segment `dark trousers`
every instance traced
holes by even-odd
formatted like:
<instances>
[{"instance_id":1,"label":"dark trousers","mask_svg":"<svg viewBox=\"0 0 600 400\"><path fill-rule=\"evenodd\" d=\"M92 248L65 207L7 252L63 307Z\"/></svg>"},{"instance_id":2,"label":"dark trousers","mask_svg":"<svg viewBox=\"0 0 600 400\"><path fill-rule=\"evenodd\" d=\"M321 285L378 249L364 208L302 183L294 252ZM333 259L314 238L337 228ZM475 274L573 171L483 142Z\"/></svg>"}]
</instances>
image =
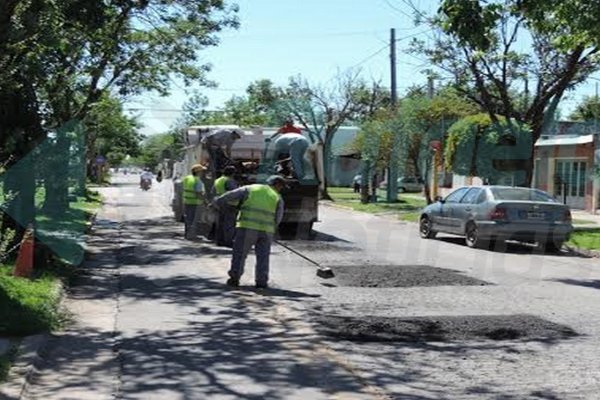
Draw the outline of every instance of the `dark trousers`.
<instances>
[{"instance_id":1,"label":"dark trousers","mask_svg":"<svg viewBox=\"0 0 600 400\"><path fill-rule=\"evenodd\" d=\"M255 273L255 280L257 285L267 285L269 278L269 262L272 239L272 235L267 233L251 229L241 228L237 228L233 246L233 252L229 276L234 279L239 280L244 272L245 261L250 250L254 245L256 258Z\"/></svg>"},{"instance_id":2,"label":"dark trousers","mask_svg":"<svg viewBox=\"0 0 600 400\"><path fill-rule=\"evenodd\" d=\"M236 223L237 212L238 212L236 208L228 205L226 205L219 210L218 218L216 225L216 241L217 245L222 246L232 247L236 229L235 227Z\"/></svg>"},{"instance_id":3,"label":"dark trousers","mask_svg":"<svg viewBox=\"0 0 600 400\"><path fill-rule=\"evenodd\" d=\"M185 204L184 207L185 239L193 239L197 237L197 227L198 219L197 219L199 212L198 213L199 205L193 205Z\"/></svg>"}]
</instances>

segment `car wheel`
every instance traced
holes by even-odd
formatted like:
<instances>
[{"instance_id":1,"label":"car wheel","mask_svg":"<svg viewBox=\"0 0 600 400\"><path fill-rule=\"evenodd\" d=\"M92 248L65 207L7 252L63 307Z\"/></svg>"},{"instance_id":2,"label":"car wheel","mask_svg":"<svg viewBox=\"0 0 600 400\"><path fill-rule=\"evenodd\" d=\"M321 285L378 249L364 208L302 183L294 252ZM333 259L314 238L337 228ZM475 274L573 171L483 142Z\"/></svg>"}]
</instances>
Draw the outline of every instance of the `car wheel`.
<instances>
[{"instance_id":1,"label":"car wheel","mask_svg":"<svg viewBox=\"0 0 600 400\"><path fill-rule=\"evenodd\" d=\"M432 229L432 223L429 217L425 216L423 216L420 220L419 227L420 237L426 239L432 239L436 237L437 232Z\"/></svg>"},{"instance_id":2,"label":"car wheel","mask_svg":"<svg viewBox=\"0 0 600 400\"><path fill-rule=\"evenodd\" d=\"M543 244L543 248L546 253L560 253L562 247L565 241L561 240L554 240L550 239Z\"/></svg>"},{"instance_id":3,"label":"car wheel","mask_svg":"<svg viewBox=\"0 0 600 400\"><path fill-rule=\"evenodd\" d=\"M483 247L485 242L480 238L477 225L473 222L468 222L465 233L465 240L468 247L473 248L479 248Z\"/></svg>"}]
</instances>

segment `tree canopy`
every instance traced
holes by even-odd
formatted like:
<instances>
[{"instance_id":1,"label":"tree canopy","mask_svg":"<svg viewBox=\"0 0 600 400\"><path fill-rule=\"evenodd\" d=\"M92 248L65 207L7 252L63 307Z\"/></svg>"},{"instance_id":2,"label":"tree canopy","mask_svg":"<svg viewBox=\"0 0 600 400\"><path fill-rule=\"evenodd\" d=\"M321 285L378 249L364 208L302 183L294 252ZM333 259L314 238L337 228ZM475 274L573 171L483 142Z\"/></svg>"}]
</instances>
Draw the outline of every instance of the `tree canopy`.
<instances>
[{"instance_id":1,"label":"tree canopy","mask_svg":"<svg viewBox=\"0 0 600 400\"><path fill-rule=\"evenodd\" d=\"M415 42L413 50L426 55L439 68L451 77L456 88L480 106L496 124L498 115L531 127L533 143L538 139L546 127L564 93L581 82L599 67L598 52L598 26L590 21L600 14L600 3L583 1L556 1L526 0L493 1L445 0L441 3L437 16L427 21L442 33L430 43ZM526 185L531 182L533 166L533 145L530 149L529 162L525 165Z\"/></svg>"}]
</instances>

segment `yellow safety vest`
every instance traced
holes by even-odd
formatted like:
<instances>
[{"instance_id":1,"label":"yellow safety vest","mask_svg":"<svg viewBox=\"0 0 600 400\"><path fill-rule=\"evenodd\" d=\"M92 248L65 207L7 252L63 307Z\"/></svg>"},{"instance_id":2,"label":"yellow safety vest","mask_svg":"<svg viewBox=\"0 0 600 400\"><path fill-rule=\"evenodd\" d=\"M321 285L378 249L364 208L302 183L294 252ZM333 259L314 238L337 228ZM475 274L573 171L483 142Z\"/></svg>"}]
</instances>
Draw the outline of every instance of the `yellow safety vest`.
<instances>
[{"instance_id":1,"label":"yellow safety vest","mask_svg":"<svg viewBox=\"0 0 600 400\"><path fill-rule=\"evenodd\" d=\"M219 196L223 194L227 191L226 189L226 185L228 181L230 178L225 176L221 176L215 180L214 185L216 196ZM228 205L236 208L239 202L237 200L234 200L227 202Z\"/></svg>"},{"instance_id":2,"label":"yellow safety vest","mask_svg":"<svg viewBox=\"0 0 600 400\"><path fill-rule=\"evenodd\" d=\"M183 188L183 203L186 205L197 205L201 204L201 200L199 199L195 190L195 187L199 179L193 175L187 175L183 180L182 184Z\"/></svg>"},{"instance_id":3,"label":"yellow safety vest","mask_svg":"<svg viewBox=\"0 0 600 400\"><path fill-rule=\"evenodd\" d=\"M242 204L238 215L236 227L251 229L268 233L274 234L276 229L276 214L278 202L280 201L280 196L278 192L268 185L260 184L249 185L249 193L247 198Z\"/></svg>"},{"instance_id":4,"label":"yellow safety vest","mask_svg":"<svg viewBox=\"0 0 600 400\"><path fill-rule=\"evenodd\" d=\"M226 191L226 184L229 178L225 176L221 176L215 180L214 185L216 195L219 196L225 193Z\"/></svg>"}]
</instances>

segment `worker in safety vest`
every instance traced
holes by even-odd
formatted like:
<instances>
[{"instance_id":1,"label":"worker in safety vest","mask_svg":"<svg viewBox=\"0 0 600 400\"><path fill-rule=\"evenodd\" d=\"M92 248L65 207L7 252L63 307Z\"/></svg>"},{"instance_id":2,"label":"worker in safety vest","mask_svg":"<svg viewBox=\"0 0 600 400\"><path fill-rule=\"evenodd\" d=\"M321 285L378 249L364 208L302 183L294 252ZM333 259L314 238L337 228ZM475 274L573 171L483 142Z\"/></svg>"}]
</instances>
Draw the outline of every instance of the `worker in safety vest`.
<instances>
[{"instance_id":1,"label":"worker in safety vest","mask_svg":"<svg viewBox=\"0 0 600 400\"><path fill-rule=\"evenodd\" d=\"M226 193L214 200L214 204L219 208L231 201L239 201L240 203L236 226L236 232L233 245L233 251L227 286L238 287L240 279L244 272L244 264L249 252L254 244L256 257L255 276L256 288L267 288L269 277L269 262L272 239L278 225L283 218L284 206L280 193L286 186L286 181L280 176L274 175L269 177L266 184L258 184L248 185Z\"/></svg>"},{"instance_id":2,"label":"worker in safety vest","mask_svg":"<svg viewBox=\"0 0 600 400\"><path fill-rule=\"evenodd\" d=\"M219 208L218 217L216 223L216 245L221 246L232 247L235 230L237 211L238 201L232 201L225 204ZM215 180L213 186L214 196L217 197L222 195L230 191L237 189L238 185L233 176L237 169L233 166L228 166L224 168L222 176Z\"/></svg>"},{"instance_id":3,"label":"worker in safety vest","mask_svg":"<svg viewBox=\"0 0 600 400\"><path fill-rule=\"evenodd\" d=\"M182 181L185 229L185 238L189 240L195 239L197 235L197 224L199 220L201 211L201 207L204 203L204 193L205 195L204 185L201 178L205 170L204 166L200 164L194 164L191 169L191 174L184 177Z\"/></svg>"}]
</instances>

